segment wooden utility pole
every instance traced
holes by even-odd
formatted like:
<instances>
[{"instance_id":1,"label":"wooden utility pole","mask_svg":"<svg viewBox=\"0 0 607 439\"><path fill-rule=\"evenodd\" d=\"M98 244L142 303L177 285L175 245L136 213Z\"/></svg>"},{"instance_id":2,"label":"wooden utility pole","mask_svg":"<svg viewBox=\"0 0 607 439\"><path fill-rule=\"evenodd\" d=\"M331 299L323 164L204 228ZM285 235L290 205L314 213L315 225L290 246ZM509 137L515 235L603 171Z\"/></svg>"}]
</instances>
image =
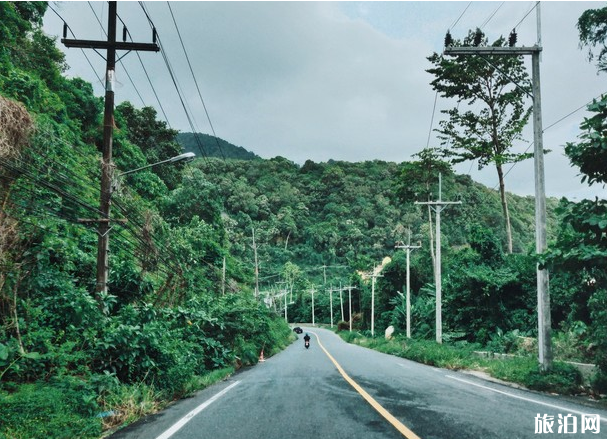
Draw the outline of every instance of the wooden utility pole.
<instances>
[{"instance_id":1,"label":"wooden utility pole","mask_svg":"<svg viewBox=\"0 0 607 439\"><path fill-rule=\"evenodd\" d=\"M441 231L440 227L441 223L441 211L445 209L448 205L461 204L461 201L453 202L442 201L442 174L439 172L439 184L438 201L418 202L414 204L429 205L436 214L436 248L435 277L436 299L436 339L437 343L442 343L442 284L441 261Z\"/></svg>"},{"instance_id":2,"label":"wooden utility pole","mask_svg":"<svg viewBox=\"0 0 607 439\"><path fill-rule=\"evenodd\" d=\"M544 159L542 118L541 111L540 62L540 56L542 49L540 44L539 15L538 9L538 44L531 47L446 47L444 51L445 55L497 55L510 56L531 55L532 61L532 87L533 109L534 147L535 210L536 254L543 254L547 249L546 226L546 205ZM552 366L551 324L550 308L549 275L548 270L540 269L538 264L536 268L537 282L538 341L539 360L540 368L544 371L550 370Z\"/></svg>"},{"instance_id":3,"label":"wooden utility pole","mask_svg":"<svg viewBox=\"0 0 607 439\"><path fill-rule=\"evenodd\" d=\"M150 44L143 43L121 42L116 41L117 1L109 1L107 41L99 41L70 39L62 38L61 42L68 48L106 49L106 72L104 120L101 174L100 210L102 217L98 220L98 245L97 260L96 293L98 298L107 293L107 286L109 274L109 234L112 227L110 223L110 216L112 181L114 166L112 162L112 153L114 118L114 98L116 50L137 51L160 51L159 47L155 42Z\"/></svg>"},{"instance_id":4,"label":"wooden utility pole","mask_svg":"<svg viewBox=\"0 0 607 439\"><path fill-rule=\"evenodd\" d=\"M410 299L410 251L421 248L421 243L416 246L411 246L410 241L411 235L409 230L409 238L407 246L401 242L396 244L395 248L403 248L406 252L406 328L407 338L411 338L411 327L410 320L411 322L410 313L411 308Z\"/></svg>"}]
</instances>

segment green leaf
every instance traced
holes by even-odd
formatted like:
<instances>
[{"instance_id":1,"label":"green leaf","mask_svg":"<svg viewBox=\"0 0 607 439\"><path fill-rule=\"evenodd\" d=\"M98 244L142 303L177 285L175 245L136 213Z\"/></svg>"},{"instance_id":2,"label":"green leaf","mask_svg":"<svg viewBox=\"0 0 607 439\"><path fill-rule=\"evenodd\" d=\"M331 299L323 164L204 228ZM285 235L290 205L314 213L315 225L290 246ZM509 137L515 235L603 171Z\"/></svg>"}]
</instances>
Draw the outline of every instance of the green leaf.
<instances>
[{"instance_id":1,"label":"green leaf","mask_svg":"<svg viewBox=\"0 0 607 439\"><path fill-rule=\"evenodd\" d=\"M30 352L22 354L25 359L26 358L34 360L40 359L41 356L40 353L36 352Z\"/></svg>"},{"instance_id":2,"label":"green leaf","mask_svg":"<svg viewBox=\"0 0 607 439\"><path fill-rule=\"evenodd\" d=\"M9 351L8 346L4 345L5 344L0 343L0 360L4 361L8 359Z\"/></svg>"}]
</instances>

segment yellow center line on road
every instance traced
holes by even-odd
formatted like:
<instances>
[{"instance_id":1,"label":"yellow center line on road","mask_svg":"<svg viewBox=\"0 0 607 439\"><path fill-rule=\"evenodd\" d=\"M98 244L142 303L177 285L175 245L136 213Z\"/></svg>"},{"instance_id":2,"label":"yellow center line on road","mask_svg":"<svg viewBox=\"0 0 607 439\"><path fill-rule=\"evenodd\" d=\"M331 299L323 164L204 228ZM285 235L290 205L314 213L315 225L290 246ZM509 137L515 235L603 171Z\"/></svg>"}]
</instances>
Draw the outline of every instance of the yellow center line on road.
<instances>
[{"instance_id":1,"label":"yellow center line on road","mask_svg":"<svg viewBox=\"0 0 607 439\"><path fill-rule=\"evenodd\" d=\"M382 416L392 425L405 437L408 439L422 439L414 433L397 419L382 406L347 374L338 362L333 357L322 344L317 333L310 332L317 337L318 344L334 365L343 377L367 402Z\"/></svg>"}]
</instances>

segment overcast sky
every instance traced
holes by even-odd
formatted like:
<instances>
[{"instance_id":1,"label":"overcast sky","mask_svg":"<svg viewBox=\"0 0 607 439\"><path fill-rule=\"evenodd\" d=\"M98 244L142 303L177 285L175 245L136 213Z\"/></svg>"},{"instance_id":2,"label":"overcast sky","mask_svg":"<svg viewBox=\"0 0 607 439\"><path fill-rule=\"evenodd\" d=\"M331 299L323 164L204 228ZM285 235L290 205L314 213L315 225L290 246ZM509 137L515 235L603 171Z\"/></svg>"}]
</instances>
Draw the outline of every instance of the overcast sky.
<instances>
[{"instance_id":1,"label":"overcast sky","mask_svg":"<svg viewBox=\"0 0 607 439\"><path fill-rule=\"evenodd\" d=\"M435 93L429 84L434 77L425 71L431 66L426 57L441 51L447 28L455 38L462 39L469 29L481 27L491 41L508 34L516 25L519 45L531 46L538 41L535 2L169 2L217 136L266 158L280 155L302 165L308 159L319 162L331 159L351 161L374 160L404 162L427 145L439 146L435 132L442 110L456 106L455 101L439 97L434 111ZM583 185L562 151L566 142L577 141L580 123L588 114L584 109L551 126L562 118L607 91L605 74L598 77L595 66L587 61L585 50L580 50L576 23L583 10L606 7L604 2L551 2L541 2L541 88L545 148L553 151L545 157L547 195L572 198L606 196L604 187ZM212 133L184 55L167 2L145 2L192 115L197 132ZM139 52L172 128L192 131L161 53ZM128 53L117 67L116 101L128 100L138 107L146 105L158 108L159 118L165 119L136 53ZM106 39L95 15L107 26L107 2L51 2L51 6L64 18L78 39ZM92 50L85 50L94 70L88 63L80 49L67 49L59 44L66 53L70 76L79 76L93 83L100 97L105 91L95 74L103 79L105 61ZM118 13L136 42L151 42L151 29L139 2L118 2ZM531 159L515 166L506 178L506 190L523 195L534 194L533 163ZM457 170L492 188L498 183L494 167L479 171L475 162L458 165ZM45 16L45 32L61 38L62 22L50 9ZM533 138L531 123L522 140L513 147L516 152L529 149ZM140 99L125 71L135 83Z\"/></svg>"}]
</instances>

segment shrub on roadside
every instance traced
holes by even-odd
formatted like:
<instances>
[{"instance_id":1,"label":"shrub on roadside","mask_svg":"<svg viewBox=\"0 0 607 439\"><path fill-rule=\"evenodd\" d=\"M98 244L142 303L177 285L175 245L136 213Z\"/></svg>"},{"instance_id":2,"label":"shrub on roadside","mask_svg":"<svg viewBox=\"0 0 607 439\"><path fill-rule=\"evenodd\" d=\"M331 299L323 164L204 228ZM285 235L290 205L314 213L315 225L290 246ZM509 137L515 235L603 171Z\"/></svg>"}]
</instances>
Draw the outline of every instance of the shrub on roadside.
<instances>
[{"instance_id":1,"label":"shrub on roadside","mask_svg":"<svg viewBox=\"0 0 607 439\"><path fill-rule=\"evenodd\" d=\"M84 384L75 379L57 381L53 384L41 383L26 384L19 387L17 391L11 393L4 391L0 391L0 438L21 439L69 439L78 438L83 439L98 438L102 432L101 420L93 415L98 408L95 393L83 389Z\"/></svg>"}]
</instances>

